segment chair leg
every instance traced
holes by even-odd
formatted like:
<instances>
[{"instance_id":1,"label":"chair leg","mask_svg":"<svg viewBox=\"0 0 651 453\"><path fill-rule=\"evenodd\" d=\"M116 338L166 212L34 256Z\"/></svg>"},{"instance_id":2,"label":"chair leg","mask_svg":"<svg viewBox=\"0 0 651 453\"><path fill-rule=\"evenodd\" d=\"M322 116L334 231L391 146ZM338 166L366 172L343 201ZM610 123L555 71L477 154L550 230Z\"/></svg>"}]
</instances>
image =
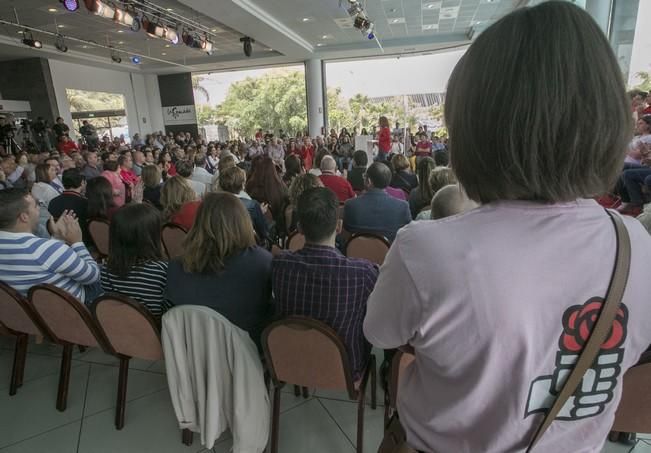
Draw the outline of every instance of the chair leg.
<instances>
[{"instance_id":1,"label":"chair leg","mask_svg":"<svg viewBox=\"0 0 651 453\"><path fill-rule=\"evenodd\" d=\"M117 430L121 430L124 425L125 417L126 401L129 365L130 358L126 357L120 357L119 379L118 384L118 389L116 410L115 419L115 425Z\"/></svg>"},{"instance_id":2,"label":"chair leg","mask_svg":"<svg viewBox=\"0 0 651 453\"><path fill-rule=\"evenodd\" d=\"M371 368L370 373L371 371L371 410L375 410L377 406L377 377L376 360L374 355L371 355L371 360L370 364Z\"/></svg>"},{"instance_id":3,"label":"chair leg","mask_svg":"<svg viewBox=\"0 0 651 453\"><path fill-rule=\"evenodd\" d=\"M279 433L280 402L281 391L279 386L274 387L273 409L272 422L271 445L271 453L278 453Z\"/></svg>"},{"instance_id":4,"label":"chair leg","mask_svg":"<svg viewBox=\"0 0 651 453\"><path fill-rule=\"evenodd\" d=\"M188 429L183 429L182 432L182 443L187 446L191 446L193 442L193 432Z\"/></svg>"},{"instance_id":5,"label":"chair leg","mask_svg":"<svg viewBox=\"0 0 651 453\"><path fill-rule=\"evenodd\" d=\"M9 395L12 396L16 394L18 388L22 386L23 380L27 349L28 341L28 334L19 334L16 338L14 357L11 377Z\"/></svg>"},{"instance_id":6,"label":"chair leg","mask_svg":"<svg viewBox=\"0 0 651 453\"><path fill-rule=\"evenodd\" d=\"M294 385L294 393L296 397L300 397L301 395L301 387L297 385Z\"/></svg>"},{"instance_id":7,"label":"chair leg","mask_svg":"<svg viewBox=\"0 0 651 453\"><path fill-rule=\"evenodd\" d=\"M310 395L309 396L309 391L307 387L302 387L302 394L304 399L308 399Z\"/></svg>"},{"instance_id":8,"label":"chair leg","mask_svg":"<svg viewBox=\"0 0 651 453\"><path fill-rule=\"evenodd\" d=\"M358 399L358 406L357 429L357 442L356 449L357 453L363 453L364 424L365 395L365 389L361 388L359 392Z\"/></svg>"},{"instance_id":9,"label":"chair leg","mask_svg":"<svg viewBox=\"0 0 651 453\"><path fill-rule=\"evenodd\" d=\"M64 344L61 364L58 390L56 408L61 412L65 411L67 404L67 399L70 377L72 354L74 345L70 344Z\"/></svg>"}]
</instances>

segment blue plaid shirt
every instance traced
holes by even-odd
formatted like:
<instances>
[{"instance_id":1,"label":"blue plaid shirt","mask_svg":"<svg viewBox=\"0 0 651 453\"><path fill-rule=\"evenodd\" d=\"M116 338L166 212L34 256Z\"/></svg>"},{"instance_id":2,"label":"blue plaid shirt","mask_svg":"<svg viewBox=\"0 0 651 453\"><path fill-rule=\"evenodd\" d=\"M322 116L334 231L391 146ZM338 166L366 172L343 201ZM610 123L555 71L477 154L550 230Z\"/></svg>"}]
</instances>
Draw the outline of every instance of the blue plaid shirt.
<instances>
[{"instance_id":1,"label":"blue plaid shirt","mask_svg":"<svg viewBox=\"0 0 651 453\"><path fill-rule=\"evenodd\" d=\"M363 321L365 316L367 300L373 289L378 276L378 266L366 260L347 258L333 247L306 244L304 248L296 252L284 252L274 258L272 266L272 282L277 315L286 316L296 315L309 317L323 322L333 328L345 344L355 378L359 377L366 364L371 348L363 333Z\"/></svg>"}]
</instances>

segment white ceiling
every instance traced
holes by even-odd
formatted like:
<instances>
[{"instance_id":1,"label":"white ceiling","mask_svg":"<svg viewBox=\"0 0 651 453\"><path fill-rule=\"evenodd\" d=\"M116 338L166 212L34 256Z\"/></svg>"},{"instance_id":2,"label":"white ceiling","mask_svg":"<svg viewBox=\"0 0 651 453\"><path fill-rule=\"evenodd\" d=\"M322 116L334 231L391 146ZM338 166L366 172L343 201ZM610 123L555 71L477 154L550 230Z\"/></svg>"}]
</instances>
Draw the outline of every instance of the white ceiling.
<instances>
[{"instance_id":1,"label":"white ceiling","mask_svg":"<svg viewBox=\"0 0 651 453\"><path fill-rule=\"evenodd\" d=\"M313 58L331 59L368 57L415 52L427 52L468 44L466 33L471 26L483 28L527 0L360 0L375 25L379 43L369 40L352 26L352 21L345 8L349 0L342 0L344 7L339 7L339 0L150 0L157 5L198 22L214 31L215 50L212 56L182 44L174 46L163 40L148 37L144 32L134 32L111 21L88 13L83 3L75 13L65 11L58 0L0 0L0 19L15 22L15 12L20 23L50 31L58 31L64 35L111 45L120 50L124 64L117 65L110 63L109 50L69 40L67 55L53 51L53 37L33 34L47 46L41 52L27 48L21 42L20 29L0 24L0 60L18 54L28 57L39 55L73 61L90 61L100 65L110 65L118 69L162 73L181 71L206 71L298 62ZM252 36L256 41L252 58L245 58L240 41L241 36ZM153 57L157 61L144 59L140 66L125 63L132 52Z\"/></svg>"}]
</instances>

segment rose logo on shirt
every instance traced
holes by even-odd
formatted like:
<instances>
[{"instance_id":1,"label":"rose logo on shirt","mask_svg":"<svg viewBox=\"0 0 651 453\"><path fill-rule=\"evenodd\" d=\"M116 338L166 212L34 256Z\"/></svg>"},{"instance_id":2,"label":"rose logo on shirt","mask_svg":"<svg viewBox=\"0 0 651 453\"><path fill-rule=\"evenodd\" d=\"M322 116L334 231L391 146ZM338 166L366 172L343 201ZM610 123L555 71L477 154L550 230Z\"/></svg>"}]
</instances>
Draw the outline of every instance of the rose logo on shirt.
<instances>
[{"instance_id":1,"label":"rose logo on shirt","mask_svg":"<svg viewBox=\"0 0 651 453\"><path fill-rule=\"evenodd\" d=\"M565 404L556 418L560 420L576 420L594 416L604 411L607 403L613 399L613 394L621 369L624 353L622 346L626 338L628 315L628 308L621 303L611 329L605 341L601 346L601 350L591 367L586 372L581 383ZM604 302L603 298L595 297L582 304L569 307L563 314L562 323L563 330L559 338L559 350L556 354L554 374L536 378L531 384L525 412L525 418L534 413L546 412L552 405L575 364L595 325Z\"/></svg>"}]
</instances>

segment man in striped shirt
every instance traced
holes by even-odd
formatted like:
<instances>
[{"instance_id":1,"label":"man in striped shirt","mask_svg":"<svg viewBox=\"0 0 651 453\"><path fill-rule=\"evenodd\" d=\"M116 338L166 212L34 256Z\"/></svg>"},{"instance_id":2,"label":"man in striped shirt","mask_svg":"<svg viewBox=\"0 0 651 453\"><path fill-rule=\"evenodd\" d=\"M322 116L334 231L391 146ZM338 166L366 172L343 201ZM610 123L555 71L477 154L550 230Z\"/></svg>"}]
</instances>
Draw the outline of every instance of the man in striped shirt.
<instances>
[{"instance_id":1,"label":"man in striped shirt","mask_svg":"<svg viewBox=\"0 0 651 453\"><path fill-rule=\"evenodd\" d=\"M0 190L0 280L6 283L25 295L32 286L45 283L52 284L68 292L82 302L90 302L90 298L96 294L88 294L85 286L96 285L100 275L99 268L82 242L82 233L78 222L73 212L65 211L58 221L51 224L52 235L54 239L42 239L33 234L38 224L39 216L39 209L34 199L27 191L19 189Z\"/></svg>"},{"instance_id":2,"label":"man in striped shirt","mask_svg":"<svg viewBox=\"0 0 651 453\"><path fill-rule=\"evenodd\" d=\"M299 199L297 210L299 231L305 235L306 244L303 249L294 253L284 252L275 257L272 264L272 283L277 314L284 316L297 315L310 317L323 322L335 330L346 347L355 378L359 377L367 363L372 345L365 339L362 329L367 300L372 291L378 276L378 267L367 260L347 258L335 248L336 231L341 229L341 221L337 221L338 201L334 193L326 187L308 189Z\"/></svg>"}]
</instances>

